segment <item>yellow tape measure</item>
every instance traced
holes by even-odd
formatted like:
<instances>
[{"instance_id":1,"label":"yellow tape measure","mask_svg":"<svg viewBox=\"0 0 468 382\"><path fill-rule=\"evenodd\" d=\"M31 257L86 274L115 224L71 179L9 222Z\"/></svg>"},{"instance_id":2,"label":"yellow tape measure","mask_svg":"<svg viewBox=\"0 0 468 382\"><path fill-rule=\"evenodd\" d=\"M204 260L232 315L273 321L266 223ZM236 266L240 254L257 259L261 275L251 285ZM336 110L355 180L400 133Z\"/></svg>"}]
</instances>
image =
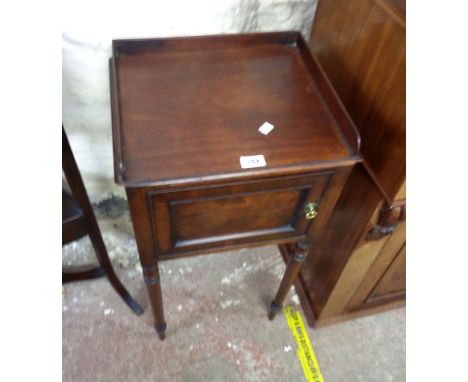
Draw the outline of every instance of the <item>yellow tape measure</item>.
<instances>
[{"instance_id":1,"label":"yellow tape measure","mask_svg":"<svg viewBox=\"0 0 468 382\"><path fill-rule=\"evenodd\" d=\"M285 315L290 329L293 334L298 346L298 356L304 372L307 382L325 382L322 375L307 333L299 310L292 312L291 306L287 306L284 310Z\"/></svg>"}]
</instances>

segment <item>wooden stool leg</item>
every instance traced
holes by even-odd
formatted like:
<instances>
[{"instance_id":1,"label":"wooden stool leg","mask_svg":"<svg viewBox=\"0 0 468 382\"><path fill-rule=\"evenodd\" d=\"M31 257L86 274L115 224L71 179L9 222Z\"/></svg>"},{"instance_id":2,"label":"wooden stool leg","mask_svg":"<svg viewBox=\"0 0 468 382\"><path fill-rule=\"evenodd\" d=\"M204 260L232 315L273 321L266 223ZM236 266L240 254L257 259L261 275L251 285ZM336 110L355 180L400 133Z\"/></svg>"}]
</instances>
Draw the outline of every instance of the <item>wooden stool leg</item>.
<instances>
[{"instance_id":1,"label":"wooden stool leg","mask_svg":"<svg viewBox=\"0 0 468 382\"><path fill-rule=\"evenodd\" d=\"M153 265L149 267L142 266L144 278L153 312L154 317L155 321L155 328L161 340L165 340L165 334L167 326L164 317L163 303L162 296L160 281L160 277L157 260Z\"/></svg>"},{"instance_id":2,"label":"wooden stool leg","mask_svg":"<svg viewBox=\"0 0 468 382\"><path fill-rule=\"evenodd\" d=\"M104 270L108 279L116 291L135 314L139 315L143 314L143 310L140 305L136 302L123 285L115 273L111 263L103 240L100 231L96 218L79 171L63 126L62 127L62 168L67 180L68 184L86 219L87 231L99 262L101 266Z\"/></svg>"},{"instance_id":3,"label":"wooden stool leg","mask_svg":"<svg viewBox=\"0 0 468 382\"><path fill-rule=\"evenodd\" d=\"M97 267L92 267L87 266L83 267L75 268L69 271L62 271L62 284L75 281L88 280L107 276L105 269L101 266Z\"/></svg>"},{"instance_id":4,"label":"wooden stool leg","mask_svg":"<svg viewBox=\"0 0 468 382\"><path fill-rule=\"evenodd\" d=\"M281 310L284 300L297 276L304 261L308 253L310 248L310 244L306 242L301 242L296 244L293 254L290 257L287 264L286 270L279 287L278 291L274 300L272 301L269 315L269 319L273 320L277 313Z\"/></svg>"},{"instance_id":5,"label":"wooden stool leg","mask_svg":"<svg viewBox=\"0 0 468 382\"><path fill-rule=\"evenodd\" d=\"M134 313L138 315L142 315L144 311L137 301L133 299L133 298L121 282L117 275L116 275L109 258L107 252L106 248L101 235L99 231L94 227L90 230L89 235L90 239L101 267L105 270L107 278L115 290L121 297Z\"/></svg>"}]
</instances>

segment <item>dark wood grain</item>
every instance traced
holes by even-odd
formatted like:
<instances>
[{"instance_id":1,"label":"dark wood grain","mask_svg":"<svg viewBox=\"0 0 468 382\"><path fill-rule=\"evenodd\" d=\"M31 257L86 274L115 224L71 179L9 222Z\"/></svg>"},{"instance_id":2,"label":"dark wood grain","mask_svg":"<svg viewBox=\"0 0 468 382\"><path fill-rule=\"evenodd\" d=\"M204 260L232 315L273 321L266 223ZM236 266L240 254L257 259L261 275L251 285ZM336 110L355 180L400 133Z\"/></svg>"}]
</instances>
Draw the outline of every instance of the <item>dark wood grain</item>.
<instances>
[{"instance_id":1,"label":"dark wood grain","mask_svg":"<svg viewBox=\"0 0 468 382\"><path fill-rule=\"evenodd\" d=\"M109 258L95 215L79 170L64 128L62 127L62 169L71 191L71 195L67 192L62 192L62 226L63 232L62 245L81 238L84 234L88 235L97 257L100 267L96 268L82 268L71 271L62 271L62 281L66 282L91 279L105 275L115 290L134 313L138 315L143 314L143 310L136 300L129 293L116 274Z\"/></svg>"},{"instance_id":2,"label":"dark wood grain","mask_svg":"<svg viewBox=\"0 0 468 382\"><path fill-rule=\"evenodd\" d=\"M213 185L204 188L193 187L171 192L148 190L156 246L158 253L162 256L173 253L184 253L191 250L214 248L221 248L241 242L253 244L258 241L273 240L291 241L298 237L305 237L310 225L305 218L303 208L308 203L313 202L319 205L332 173L322 173L284 177L255 181L239 182L232 184Z\"/></svg>"},{"instance_id":3,"label":"dark wood grain","mask_svg":"<svg viewBox=\"0 0 468 382\"><path fill-rule=\"evenodd\" d=\"M97 277L106 276L115 290L135 314L139 315L143 314L143 310L136 300L135 301L121 282L114 270L110 260L91 204L83 181L71 149L65 130L62 125L62 169L72 194L66 192L62 192L62 228L63 232L62 245L78 239L87 234L95 251L100 267L96 268L88 268L75 269L74 271L66 270L62 272L62 281L65 282L84 280Z\"/></svg>"},{"instance_id":4,"label":"dark wood grain","mask_svg":"<svg viewBox=\"0 0 468 382\"><path fill-rule=\"evenodd\" d=\"M298 272L309 247L318 241L353 166L361 161L359 154L359 134L317 61L309 51L298 31L244 35L206 36L185 38L122 40L114 41L110 70L115 180L125 185L144 277L153 310L156 329L162 339L166 330L158 265L160 260L249 246L284 243L299 243L295 258L289 265L275 299L275 306L280 306ZM239 162L240 156L263 154L267 164L264 168L242 169ZM267 137L256 131L265 120L276 126ZM307 205L313 205L317 215L307 216Z\"/></svg>"},{"instance_id":5,"label":"dark wood grain","mask_svg":"<svg viewBox=\"0 0 468 382\"><path fill-rule=\"evenodd\" d=\"M377 300L381 301L383 298L387 299L396 297L406 293L406 244L399 252L374 288L367 300L368 303L372 303Z\"/></svg>"},{"instance_id":6,"label":"dark wood grain","mask_svg":"<svg viewBox=\"0 0 468 382\"><path fill-rule=\"evenodd\" d=\"M390 234L394 232L398 224L406 220L406 201L404 200L402 201L396 201L394 206L389 207L385 205L380 211L380 215L378 220L369 231L366 236L366 240L375 240L379 239L384 236Z\"/></svg>"},{"instance_id":7,"label":"dark wood grain","mask_svg":"<svg viewBox=\"0 0 468 382\"><path fill-rule=\"evenodd\" d=\"M288 260L285 273L282 279L277 293L271 304L269 319L272 320L275 316L277 312L281 309L285 298L296 278L309 251L310 247L310 242L305 241L303 242L299 242L295 245L294 250Z\"/></svg>"},{"instance_id":8,"label":"dark wood grain","mask_svg":"<svg viewBox=\"0 0 468 382\"><path fill-rule=\"evenodd\" d=\"M362 142L361 154L375 172L377 177L392 200L405 177L406 133L405 123L406 117L406 50L405 29L392 18L382 4L390 1L358 0L328 0L319 2L310 39L311 51L315 54L344 104L360 133Z\"/></svg>"},{"instance_id":9,"label":"dark wood grain","mask_svg":"<svg viewBox=\"0 0 468 382\"><path fill-rule=\"evenodd\" d=\"M405 298L406 252L405 236L404 233L405 229L404 224L398 226L396 232L392 234L367 272L347 305L346 312L352 312L359 310ZM397 280L394 284L382 281L391 278ZM382 293L383 289L388 293ZM385 285L382 289L381 284Z\"/></svg>"},{"instance_id":10,"label":"dark wood grain","mask_svg":"<svg viewBox=\"0 0 468 382\"><path fill-rule=\"evenodd\" d=\"M143 275L153 313L155 324L154 324L160 338L164 340L165 336L166 324L164 316L163 304L158 261L152 229L150 210L148 207L149 198L147 196L146 189L142 188L127 188L126 190L137 246L140 262L142 266Z\"/></svg>"},{"instance_id":11,"label":"dark wood grain","mask_svg":"<svg viewBox=\"0 0 468 382\"><path fill-rule=\"evenodd\" d=\"M318 81L320 69L304 61L304 47L297 49L300 34L284 34L290 38L295 37L294 43L284 44L283 34L242 36L216 36L211 40L207 38L156 39L114 42L115 53L123 49L127 53L114 55L112 68L116 69L112 83L115 145L114 149L116 170L126 186L167 184L167 180L211 179L222 174L226 177L270 176L287 172L291 169L299 172L316 170L318 162L326 162L331 167L356 162L356 143L352 150L340 127L346 113L342 107L330 109L322 94L329 86ZM263 154L267 162L266 169L240 169L239 156ZM276 126L268 136L261 135L257 130L266 120ZM355 142L358 138L347 133Z\"/></svg>"},{"instance_id":12,"label":"dark wood grain","mask_svg":"<svg viewBox=\"0 0 468 382\"><path fill-rule=\"evenodd\" d=\"M326 225L317 246L313 246L301 272L302 287L308 304L315 317L310 317L310 321L316 320L320 321L322 312L350 257L367 233L370 219L381 203L383 194L387 202L392 203L405 178L406 135L405 116L405 68L406 58L404 2L381 0L319 0L309 44L312 53L317 59L361 134L361 149L363 157L375 174L381 189L376 188L376 184L361 165L354 168Z\"/></svg>"},{"instance_id":13,"label":"dark wood grain","mask_svg":"<svg viewBox=\"0 0 468 382\"><path fill-rule=\"evenodd\" d=\"M212 35L183 37L159 38L141 38L113 40L112 45L112 51L113 57L118 57L146 53L158 53L170 51L182 51L205 50L237 48L246 48L265 45L287 45L294 46L298 38L298 32L294 31L283 31L279 32L257 33Z\"/></svg>"},{"instance_id":14,"label":"dark wood grain","mask_svg":"<svg viewBox=\"0 0 468 382\"><path fill-rule=\"evenodd\" d=\"M62 246L76 240L86 235L87 235L88 230L85 217L81 209L76 201L67 191L63 190L62 193Z\"/></svg>"},{"instance_id":15,"label":"dark wood grain","mask_svg":"<svg viewBox=\"0 0 468 382\"><path fill-rule=\"evenodd\" d=\"M312 75L319 91L333 117L337 122L342 132L346 136L346 140L350 147L351 151L357 154L360 152L361 138L347 111L336 92L332 84L326 75L320 63L316 57L312 54L301 34L298 38L298 49L301 54L305 64Z\"/></svg>"}]
</instances>

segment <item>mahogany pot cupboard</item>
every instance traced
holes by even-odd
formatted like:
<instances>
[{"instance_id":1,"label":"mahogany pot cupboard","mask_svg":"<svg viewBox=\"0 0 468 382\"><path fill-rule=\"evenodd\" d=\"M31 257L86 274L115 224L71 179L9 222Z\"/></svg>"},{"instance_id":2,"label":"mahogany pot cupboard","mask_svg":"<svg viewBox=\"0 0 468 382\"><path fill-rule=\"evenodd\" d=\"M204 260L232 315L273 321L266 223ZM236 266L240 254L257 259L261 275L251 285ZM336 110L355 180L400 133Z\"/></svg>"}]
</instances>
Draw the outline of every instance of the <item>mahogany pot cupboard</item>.
<instances>
[{"instance_id":1,"label":"mahogany pot cupboard","mask_svg":"<svg viewBox=\"0 0 468 382\"><path fill-rule=\"evenodd\" d=\"M290 244L291 252L284 275L275 295L273 290L269 318L275 316L309 252L314 257L329 217L354 166L361 161L359 134L318 61L298 31L269 33L113 41L113 53L110 63L110 74L115 181L125 187L127 195L145 282L154 314L155 328L162 340L165 336L166 328L158 263L173 258L243 247L270 244ZM257 130L267 121L275 128L266 135Z\"/></svg>"}]
</instances>

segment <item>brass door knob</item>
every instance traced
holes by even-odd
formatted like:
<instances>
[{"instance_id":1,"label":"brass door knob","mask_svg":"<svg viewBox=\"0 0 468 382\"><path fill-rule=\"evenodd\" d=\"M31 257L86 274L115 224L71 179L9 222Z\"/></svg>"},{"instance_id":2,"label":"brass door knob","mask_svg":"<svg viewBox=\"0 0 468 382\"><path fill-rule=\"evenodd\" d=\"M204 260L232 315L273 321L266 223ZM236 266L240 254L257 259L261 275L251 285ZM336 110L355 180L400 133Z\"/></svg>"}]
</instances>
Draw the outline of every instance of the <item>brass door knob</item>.
<instances>
[{"instance_id":1,"label":"brass door knob","mask_svg":"<svg viewBox=\"0 0 468 382\"><path fill-rule=\"evenodd\" d=\"M311 220L315 218L318 214L318 205L315 203L308 203L305 207L305 216L307 220Z\"/></svg>"}]
</instances>

